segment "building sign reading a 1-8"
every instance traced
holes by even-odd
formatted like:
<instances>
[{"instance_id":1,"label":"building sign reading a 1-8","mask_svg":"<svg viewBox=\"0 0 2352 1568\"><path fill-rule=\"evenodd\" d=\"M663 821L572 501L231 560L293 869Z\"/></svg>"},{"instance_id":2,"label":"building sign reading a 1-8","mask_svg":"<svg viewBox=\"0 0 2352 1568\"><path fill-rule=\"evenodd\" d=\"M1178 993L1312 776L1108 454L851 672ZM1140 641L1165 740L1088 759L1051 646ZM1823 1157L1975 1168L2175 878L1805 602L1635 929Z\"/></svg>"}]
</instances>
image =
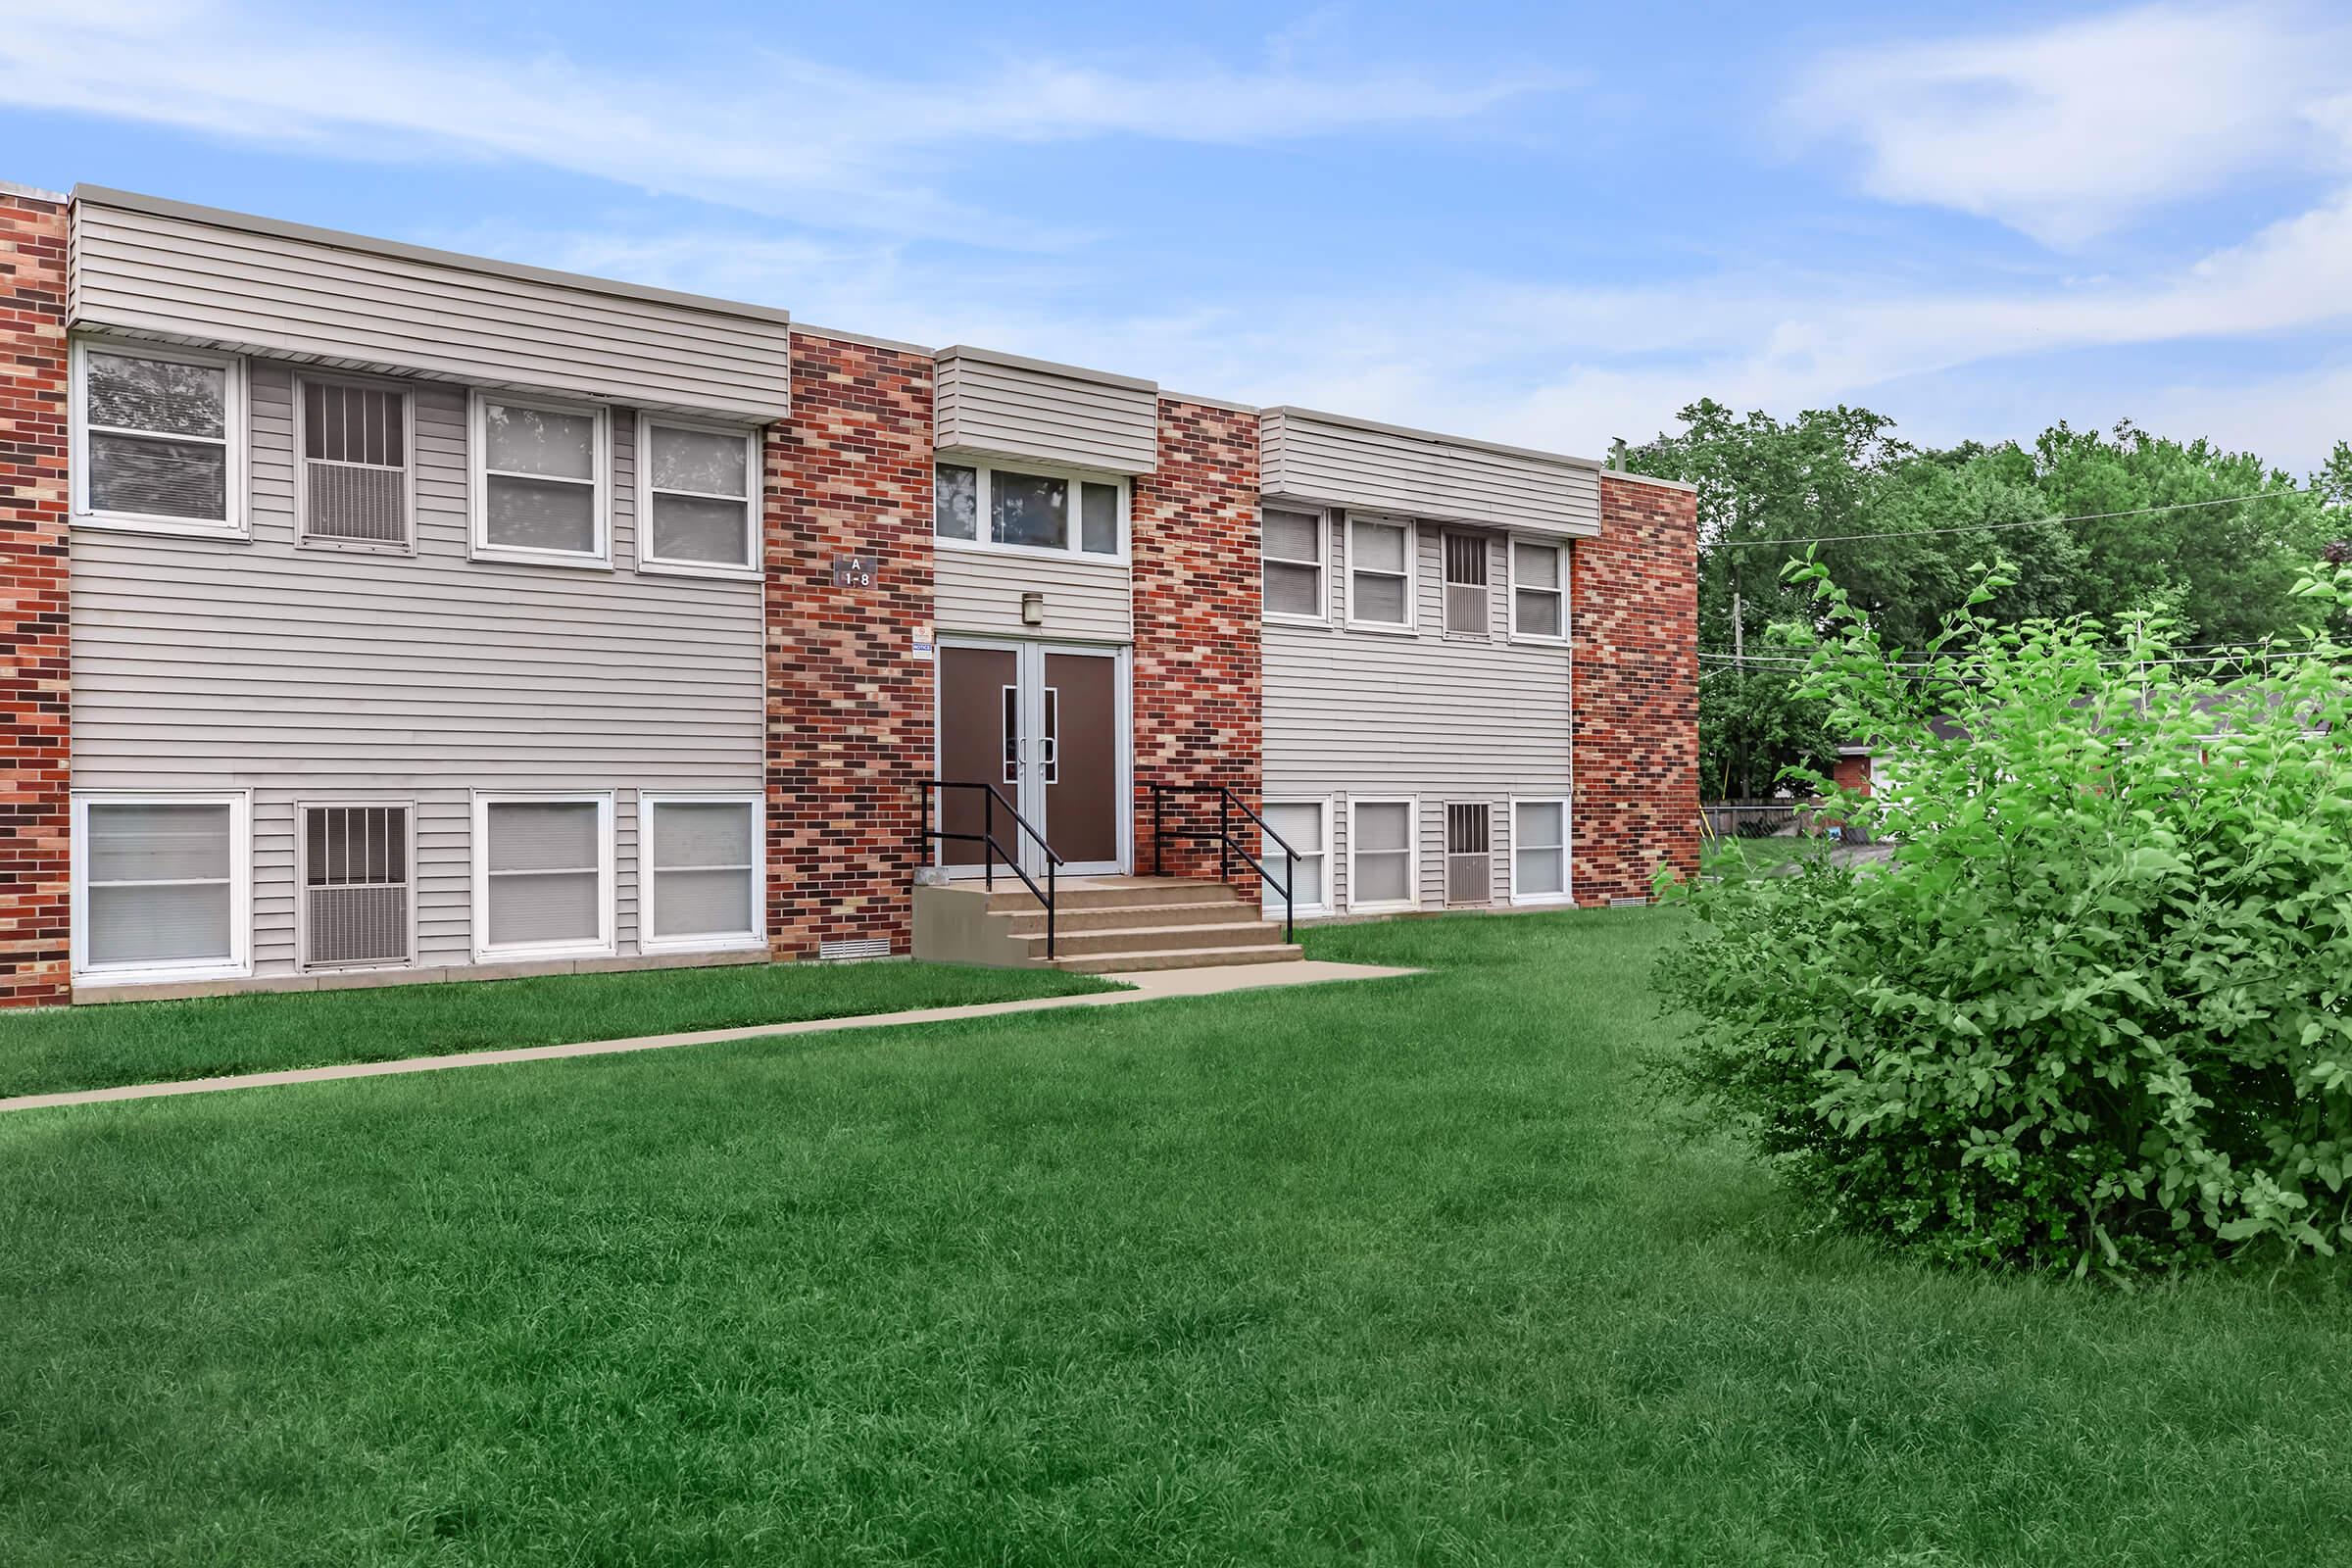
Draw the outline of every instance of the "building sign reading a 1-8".
<instances>
[{"instance_id":1,"label":"building sign reading a 1-8","mask_svg":"<svg viewBox=\"0 0 2352 1568\"><path fill-rule=\"evenodd\" d=\"M848 556L834 559L831 570L831 582L834 587L868 588L875 586L877 575L877 561L872 556Z\"/></svg>"}]
</instances>

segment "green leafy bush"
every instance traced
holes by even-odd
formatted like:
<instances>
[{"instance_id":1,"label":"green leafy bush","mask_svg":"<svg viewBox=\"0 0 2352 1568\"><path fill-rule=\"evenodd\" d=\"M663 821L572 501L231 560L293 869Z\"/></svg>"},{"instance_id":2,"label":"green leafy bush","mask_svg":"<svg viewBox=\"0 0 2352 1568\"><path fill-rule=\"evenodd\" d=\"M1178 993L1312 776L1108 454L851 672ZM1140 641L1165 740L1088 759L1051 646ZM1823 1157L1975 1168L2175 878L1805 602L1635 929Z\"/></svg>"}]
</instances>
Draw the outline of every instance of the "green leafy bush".
<instances>
[{"instance_id":1,"label":"green leafy bush","mask_svg":"<svg viewBox=\"0 0 2352 1568\"><path fill-rule=\"evenodd\" d=\"M2203 663L2154 615L2111 633L2082 619L1996 626L1976 610L2004 585L1996 570L1925 654L1893 659L1817 565L1804 565L1826 631L1806 680L1843 733L1872 736L1881 773L1869 800L1798 774L1894 853L1878 866L1804 861L1788 877L1708 880L1674 891L1701 916L1693 938L1663 962L1665 994L1694 1021L1669 1076L1745 1127L1798 1187L1838 1222L1937 1259L2127 1273L2205 1261L2248 1250L2331 1252L2352 1238L2352 654L2339 632L2352 600L2352 566L2302 583L2312 623L2295 643L2245 650L2235 664Z\"/></svg>"}]
</instances>

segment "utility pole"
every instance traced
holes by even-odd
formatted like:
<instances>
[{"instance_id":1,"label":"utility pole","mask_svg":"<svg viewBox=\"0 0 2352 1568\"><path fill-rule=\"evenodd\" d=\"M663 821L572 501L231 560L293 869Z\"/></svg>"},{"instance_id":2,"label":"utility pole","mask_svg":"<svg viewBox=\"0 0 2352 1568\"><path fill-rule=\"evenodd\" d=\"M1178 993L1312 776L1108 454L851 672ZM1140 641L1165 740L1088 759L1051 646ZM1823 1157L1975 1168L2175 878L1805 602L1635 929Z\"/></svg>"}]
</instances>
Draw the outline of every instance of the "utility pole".
<instances>
[{"instance_id":1,"label":"utility pole","mask_svg":"<svg viewBox=\"0 0 2352 1568\"><path fill-rule=\"evenodd\" d=\"M1736 590L1733 596L1733 634L1736 671L1743 669L1743 646L1742 598Z\"/></svg>"}]
</instances>

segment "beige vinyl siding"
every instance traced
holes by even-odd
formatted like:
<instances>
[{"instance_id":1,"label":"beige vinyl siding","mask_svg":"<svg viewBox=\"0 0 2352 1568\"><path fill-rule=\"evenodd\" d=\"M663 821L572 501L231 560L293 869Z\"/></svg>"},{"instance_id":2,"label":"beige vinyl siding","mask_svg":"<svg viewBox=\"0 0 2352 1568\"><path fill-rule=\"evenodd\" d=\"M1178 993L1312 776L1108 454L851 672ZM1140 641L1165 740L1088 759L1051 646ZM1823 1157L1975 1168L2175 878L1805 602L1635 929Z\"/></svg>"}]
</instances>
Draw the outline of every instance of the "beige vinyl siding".
<instances>
[{"instance_id":1,"label":"beige vinyl siding","mask_svg":"<svg viewBox=\"0 0 2352 1568\"><path fill-rule=\"evenodd\" d=\"M1347 557L1344 521L1326 519L1331 619L1327 627L1278 622L1264 624L1264 791L1269 800L1334 798L1332 886L1342 907L1348 903L1348 801L1417 797L1418 886L1423 908L1445 904L1445 805L1480 801L1492 807L1493 902L1505 905L1510 894L1510 795L1564 796L1571 778L1572 654L1564 646L1514 644L1505 638L1504 536L1488 539L1492 633L1482 638L1443 633L1442 526L1422 522L1415 529L1417 633L1410 636L1343 630Z\"/></svg>"},{"instance_id":2,"label":"beige vinyl siding","mask_svg":"<svg viewBox=\"0 0 2352 1568\"><path fill-rule=\"evenodd\" d=\"M942 350L936 361L935 440L940 452L1026 459L1126 474L1150 473L1156 466L1158 395L1151 383L960 347Z\"/></svg>"},{"instance_id":3,"label":"beige vinyl siding","mask_svg":"<svg viewBox=\"0 0 2352 1568\"><path fill-rule=\"evenodd\" d=\"M614 416L612 502L615 571L468 561L464 389L416 384L416 556L296 547L289 366L256 361L251 368L252 542L80 530L73 536L74 783L77 789L254 789L256 972L284 973L295 967L295 804L366 799L416 802L418 964L470 962L470 800L473 789L609 791L615 793L617 934L625 954L635 943L635 803L637 790L757 790L762 781L763 689L760 583L634 572L634 419Z\"/></svg>"},{"instance_id":4,"label":"beige vinyl siding","mask_svg":"<svg viewBox=\"0 0 2352 1568\"><path fill-rule=\"evenodd\" d=\"M1599 466L1583 460L1525 452L1291 408L1271 408L1260 414L1261 489L1269 497L1502 527L1556 536L1592 535L1599 531Z\"/></svg>"},{"instance_id":5,"label":"beige vinyl siding","mask_svg":"<svg viewBox=\"0 0 2352 1568\"><path fill-rule=\"evenodd\" d=\"M765 420L790 416L789 326L774 313L737 315L652 298L330 243L326 238L224 222L83 199L73 210L71 322L78 329L124 333L514 389L529 389Z\"/></svg>"},{"instance_id":6,"label":"beige vinyl siding","mask_svg":"<svg viewBox=\"0 0 2352 1568\"><path fill-rule=\"evenodd\" d=\"M1130 569L1126 563L1073 558L1066 560L940 546L935 549L935 622L939 632L988 633L1124 644L1132 641ZM1044 594L1046 619L1041 627L1024 627L1020 614L1020 595L1032 591Z\"/></svg>"}]
</instances>

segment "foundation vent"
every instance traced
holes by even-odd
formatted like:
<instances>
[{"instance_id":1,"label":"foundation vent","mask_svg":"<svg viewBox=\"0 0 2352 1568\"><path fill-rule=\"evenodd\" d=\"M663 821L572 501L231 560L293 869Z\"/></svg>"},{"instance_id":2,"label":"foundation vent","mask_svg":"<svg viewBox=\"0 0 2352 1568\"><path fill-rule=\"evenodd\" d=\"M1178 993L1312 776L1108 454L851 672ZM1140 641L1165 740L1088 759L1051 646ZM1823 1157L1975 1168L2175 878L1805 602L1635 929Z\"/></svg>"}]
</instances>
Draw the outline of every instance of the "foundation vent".
<instances>
[{"instance_id":1,"label":"foundation vent","mask_svg":"<svg viewBox=\"0 0 2352 1568\"><path fill-rule=\"evenodd\" d=\"M827 961L868 959L888 957L892 952L888 938L820 941L817 952L818 960Z\"/></svg>"}]
</instances>

